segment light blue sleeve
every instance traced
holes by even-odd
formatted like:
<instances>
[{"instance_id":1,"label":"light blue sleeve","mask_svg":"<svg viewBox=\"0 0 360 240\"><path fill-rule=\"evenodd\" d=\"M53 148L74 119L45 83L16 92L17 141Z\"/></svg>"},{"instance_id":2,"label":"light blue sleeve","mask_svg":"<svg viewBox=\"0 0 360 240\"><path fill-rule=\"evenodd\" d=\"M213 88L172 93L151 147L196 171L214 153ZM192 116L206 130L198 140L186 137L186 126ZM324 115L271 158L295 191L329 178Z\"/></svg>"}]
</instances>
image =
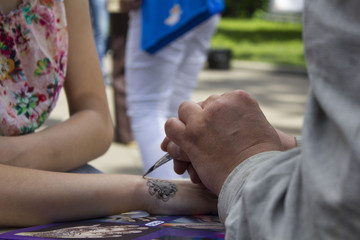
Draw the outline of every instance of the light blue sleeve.
<instances>
[{"instance_id":1,"label":"light blue sleeve","mask_svg":"<svg viewBox=\"0 0 360 240\"><path fill-rule=\"evenodd\" d=\"M219 213L226 226L226 239L274 239L278 240L315 239L359 239L360 233L360 13L360 0L309 0L305 2L303 31L306 57L311 88L309 93L302 134L303 141L300 147L281 153L263 153L247 160L232 172L226 181L219 197Z\"/></svg>"}]
</instances>

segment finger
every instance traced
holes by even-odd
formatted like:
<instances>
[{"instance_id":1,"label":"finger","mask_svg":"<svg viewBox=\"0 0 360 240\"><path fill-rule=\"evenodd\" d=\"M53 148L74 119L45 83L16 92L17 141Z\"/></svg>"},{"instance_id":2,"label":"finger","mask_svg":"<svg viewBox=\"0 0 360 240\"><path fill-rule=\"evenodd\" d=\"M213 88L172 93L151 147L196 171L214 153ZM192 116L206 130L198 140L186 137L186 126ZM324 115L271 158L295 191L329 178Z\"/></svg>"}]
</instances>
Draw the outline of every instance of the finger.
<instances>
[{"instance_id":1,"label":"finger","mask_svg":"<svg viewBox=\"0 0 360 240\"><path fill-rule=\"evenodd\" d=\"M188 172L190 177L191 181L196 184L202 183L202 182L198 175L196 171L191 164L190 164L187 169Z\"/></svg>"},{"instance_id":2,"label":"finger","mask_svg":"<svg viewBox=\"0 0 360 240\"><path fill-rule=\"evenodd\" d=\"M182 141L181 135L182 136L185 130L185 125L183 122L176 118L171 118L166 121L165 126L164 125L166 135L169 140L165 140L167 141L163 144L166 144L166 152L167 150L167 146L170 141L174 141L177 145L178 144Z\"/></svg>"},{"instance_id":3,"label":"finger","mask_svg":"<svg viewBox=\"0 0 360 240\"><path fill-rule=\"evenodd\" d=\"M174 159L187 162L190 162L188 155L181 149L178 145L171 141L168 145L167 147L167 151Z\"/></svg>"},{"instance_id":4,"label":"finger","mask_svg":"<svg viewBox=\"0 0 360 240\"><path fill-rule=\"evenodd\" d=\"M174 143L175 142L170 141L168 145L167 146L167 152L174 158L172 159L177 159L182 160L182 159L179 146ZM187 158L186 155L185 158Z\"/></svg>"},{"instance_id":5,"label":"finger","mask_svg":"<svg viewBox=\"0 0 360 240\"><path fill-rule=\"evenodd\" d=\"M178 174L180 175L184 173L188 168L188 166L191 164L188 162L181 161L177 160L174 160L174 171Z\"/></svg>"},{"instance_id":6,"label":"finger","mask_svg":"<svg viewBox=\"0 0 360 240\"><path fill-rule=\"evenodd\" d=\"M213 103L215 101L220 98L220 97L221 96L214 94L210 96L205 100L201 102L200 103L201 108L204 109L209 105Z\"/></svg>"},{"instance_id":7,"label":"finger","mask_svg":"<svg viewBox=\"0 0 360 240\"><path fill-rule=\"evenodd\" d=\"M202 182L198 184L201 188L206 189L210 191Z\"/></svg>"},{"instance_id":8,"label":"finger","mask_svg":"<svg viewBox=\"0 0 360 240\"><path fill-rule=\"evenodd\" d=\"M197 116L198 113L202 112L202 109L200 105L194 102L190 101L186 101L182 103L181 103L178 110L178 114L179 118L182 122L186 124L191 118Z\"/></svg>"},{"instance_id":9,"label":"finger","mask_svg":"<svg viewBox=\"0 0 360 240\"><path fill-rule=\"evenodd\" d=\"M165 137L161 144L161 146L160 146L163 151L167 152L167 147L171 140L167 137Z\"/></svg>"}]
</instances>

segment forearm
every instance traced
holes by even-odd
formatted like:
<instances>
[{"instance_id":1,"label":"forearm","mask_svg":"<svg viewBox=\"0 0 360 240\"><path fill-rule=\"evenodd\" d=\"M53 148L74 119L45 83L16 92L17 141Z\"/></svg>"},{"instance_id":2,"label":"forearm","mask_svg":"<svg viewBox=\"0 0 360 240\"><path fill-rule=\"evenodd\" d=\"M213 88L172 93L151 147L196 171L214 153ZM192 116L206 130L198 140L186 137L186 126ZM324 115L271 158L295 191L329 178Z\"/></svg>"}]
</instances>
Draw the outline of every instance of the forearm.
<instances>
[{"instance_id":1,"label":"forearm","mask_svg":"<svg viewBox=\"0 0 360 240\"><path fill-rule=\"evenodd\" d=\"M113 131L111 119L103 117L107 114L103 115L93 110L81 110L66 121L37 133L15 137L9 137L0 143L0 147L8 152L1 154L0 162L8 165L45 170L60 171L66 171L80 166L104 153L111 144Z\"/></svg>"},{"instance_id":2,"label":"forearm","mask_svg":"<svg viewBox=\"0 0 360 240\"><path fill-rule=\"evenodd\" d=\"M71 220L104 216L132 210L145 208L143 201L146 196L146 186L145 181L139 177L123 175L82 174L57 173L12 167L2 165L0 169L1 180L0 209L1 212L0 225L17 226L23 226Z\"/></svg>"},{"instance_id":3,"label":"forearm","mask_svg":"<svg viewBox=\"0 0 360 240\"><path fill-rule=\"evenodd\" d=\"M0 164L0 210L1 214L0 221L0 226L26 226L58 222L101 217L136 210L144 210L152 214L163 214L167 215L176 214L203 214L216 212L217 198L206 190L188 181L171 181L143 178L141 176L127 175L85 174L59 173L14 167Z\"/></svg>"}]
</instances>

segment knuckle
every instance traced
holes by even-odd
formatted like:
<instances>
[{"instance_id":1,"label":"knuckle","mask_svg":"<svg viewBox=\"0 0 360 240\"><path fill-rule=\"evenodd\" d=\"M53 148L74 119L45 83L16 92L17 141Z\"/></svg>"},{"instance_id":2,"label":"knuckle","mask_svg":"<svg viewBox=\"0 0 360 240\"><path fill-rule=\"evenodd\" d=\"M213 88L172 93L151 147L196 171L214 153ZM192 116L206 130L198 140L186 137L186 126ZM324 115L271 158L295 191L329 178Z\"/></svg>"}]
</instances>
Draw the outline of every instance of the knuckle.
<instances>
[{"instance_id":1,"label":"knuckle","mask_svg":"<svg viewBox=\"0 0 360 240\"><path fill-rule=\"evenodd\" d=\"M165 123L165 128L171 128L171 127L174 123L175 119L173 118L169 118Z\"/></svg>"},{"instance_id":2,"label":"knuckle","mask_svg":"<svg viewBox=\"0 0 360 240\"><path fill-rule=\"evenodd\" d=\"M219 96L215 94L210 95L209 97L207 97L205 101L201 102L200 106L204 109L205 108L210 105L214 102L219 98Z\"/></svg>"},{"instance_id":3,"label":"knuckle","mask_svg":"<svg viewBox=\"0 0 360 240\"><path fill-rule=\"evenodd\" d=\"M239 102L249 106L257 105L257 102L250 94L243 90L235 90L233 93L237 98Z\"/></svg>"},{"instance_id":4,"label":"knuckle","mask_svg":"<svg viewBox=\"0 0 360 240\"><path fill-rule=\"evenodd\" d=\"M215 100L219 98L220 96L216 94L213 94L209 96L208 99L211 100Z\"/></svg>"},{"instance_id":5,"label":"knuckle","mask_svg":"<svg viewBox=\"0 0 360 240\"><path fill-rule=\"evenodd\" d=\"M193 103L190 101L185 101L183 102L179 105L178 112L179 119L183 120L187 117L188 113L189 112L191 108Z\"/></svg>"},{"instance_id":6,"label":"knuckle","mask_svg":"<svg viewBox=\"0 0 360 240\"><path fill-rule=\"evenodd\" d=\"M185 101L180 104L178 109L179 113L185 111L188 107L190 103L190 101Z\"/></svg>"},{"instance_id":7,"label":"knuckle","mask_svg":"<svg viewBox=\"0 0 360 240\"><path fill-rule=\"evenodd\" d=\"M174 135L172 134L173 132L174 127L175 129L177 119L173 118L169 118L171 119L168 119L165 123L164 127L165 131L166 134L170 136L170 135Z\"/></svg>"}]
</instances>

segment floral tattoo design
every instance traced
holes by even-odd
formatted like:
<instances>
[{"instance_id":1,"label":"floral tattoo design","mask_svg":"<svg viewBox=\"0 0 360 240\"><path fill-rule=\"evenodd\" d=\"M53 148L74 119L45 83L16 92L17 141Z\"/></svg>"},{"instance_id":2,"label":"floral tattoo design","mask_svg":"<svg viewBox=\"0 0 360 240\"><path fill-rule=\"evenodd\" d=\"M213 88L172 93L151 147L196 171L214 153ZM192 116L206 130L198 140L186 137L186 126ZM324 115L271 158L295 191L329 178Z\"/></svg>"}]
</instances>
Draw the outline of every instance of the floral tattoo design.
<instances>
[{"instance_id":1,"label":"floral tattoo design","mask_svg":"<svg viewBox=\"0 0 360 240\"><path fill-rule=\"evenodd\" d=\"M154 195L159 199L165 202L166 202L171 198L175 196L178 189L177 189L176 185L170 182L162 180L154 179L148 179L147 184L148 187L149 185L149 192L151 196L155 196Z\"/></svg>"}]
</instances>

